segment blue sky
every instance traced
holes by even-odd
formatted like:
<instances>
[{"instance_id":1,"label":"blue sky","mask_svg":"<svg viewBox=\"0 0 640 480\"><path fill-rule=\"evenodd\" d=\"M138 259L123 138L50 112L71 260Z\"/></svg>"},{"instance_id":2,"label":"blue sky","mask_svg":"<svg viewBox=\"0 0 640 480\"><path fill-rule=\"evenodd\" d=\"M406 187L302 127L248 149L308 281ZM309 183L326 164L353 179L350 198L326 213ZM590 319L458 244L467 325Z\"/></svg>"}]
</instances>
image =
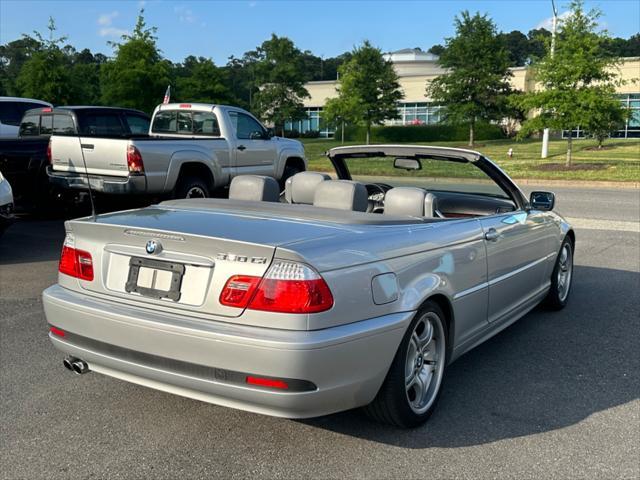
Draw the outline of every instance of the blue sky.
<instances>
[{"instance_id":1,"label":"blue sky","mask_svg":"<svg viewBox=\"0 0 640 480\"><path fill-rule=\"evenodd\" d=\"M334 56L348 50L366 38L386 52L408 47L420 47L427 49L453 33L452 22L454 15L464 9L488 13L503 31L520 30L524 32L549 22L551 0L435 1L270 1L252 0L220 1L198 0L194 1L126 0L99 1L19 0L0 0L0 43L6 43L34 30L45 32L49 15L56 20L60 34L68 36L69 42L79 49L86 48L107 54L112 51L106 43L131 30L140 7L144 6L148 24L158 26L159 46L167 58L177 62L190 54L212 58L218 64L224 64L230 55L240 56L243 52L253 49L273 33L292 38L298 47L326 57ZM602 0L587 2L587 7L596 7L604 12L603 24L612 35L627 38L640 30L640 3L636 0ZM561 13L568 2L557 0Z\"/></svg>"}]
</instances>

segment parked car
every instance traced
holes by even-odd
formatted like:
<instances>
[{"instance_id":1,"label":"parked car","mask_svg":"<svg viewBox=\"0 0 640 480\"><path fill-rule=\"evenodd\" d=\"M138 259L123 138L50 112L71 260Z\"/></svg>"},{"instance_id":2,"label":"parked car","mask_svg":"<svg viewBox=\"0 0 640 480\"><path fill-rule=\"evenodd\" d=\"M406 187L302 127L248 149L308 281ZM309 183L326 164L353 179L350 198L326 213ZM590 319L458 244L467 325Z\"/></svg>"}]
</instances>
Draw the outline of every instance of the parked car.
<instances>
[{"instance_id":1,"label":"parked car","mask_svg":"<svg viewBox=\"0 0 640 480\"><path fill-rule=\"evenodd\" d=\"M58 283L43 292L44 307L53 344L67 355L63 364L77 373L95 371L131 382L212 403L270 415L297 418L311 417L362 406L376 419L406 428L424 423L435 407L448 364L522 317L542 301L555 310L565 306L571 289L575 235L570 225L553 211L555 198L551 192L533 192L529 200L503 171L479 152L452 148L372 145L334 148L328 154L339 180L317 172L301 172L286 181L286 203L279 201L273 179L259 176L235 177L227 199L172 200L145 208L67 222Z\"/></svg>"},{"instance_id":2,"label":"parked car","mask_svg":"<svg viewBox=\"0 0 640 480\"><path fill-rule=\"evenodd\" d=\"M18 139L0 139L0 167L12 184L16 201L21 206L41 207L47 205L51 197L50 186L46 171L49 161L49 139L51 135L78 135L77 125L83 132L84 138L90 138L99 135L109 135L119 138L128 138L140 132L146 135L150 121L149 116L137 110L106 107L44 107L27 110L20 124Z\"/></svg>"},{"instance_id":3,"label":"parked car","mask_svg":"<svg viewBox=\"0 0 640 480\"><path fill-rule=\"evenodd\" d=\"M0 235L2 235L8 226L14 221L13 210L13 195L11 186L0 170Z\"/></svg>"},{"instance_id":4,"label":"parked car","mask_svg":"<svg viewBox=\"0 0 640 480\"><path fill-rule=\"evenodd\" d=\"M251 114L237 107L202 104L162 104L154 110L149 136L136 136L132 138L115 138L111 136L95 136L88 142L81 131L80 138L67 135L53 135L51 145L52 163L48 171L51 182L64 189L87 190L87 173L94 192L110 194L169 196L178 198L209 197L215 190L228 185L233 176L244 174L261 174L283 180L296 173L306 169L304 150L301 142L275 137Z\"/></svg>"},{"instance_id":5,"label":"parked car","mask_svg":"<svg viewBox=\"0 0 640 480\"><path fill-rule=\"evenodd\" d=\"M34 108L53 107L50 103L39 100L16 97L8 97L0 96L0 138L17 138L19 134L19 128L22 117L26 111Z\"/></svg>"}]
</instances>

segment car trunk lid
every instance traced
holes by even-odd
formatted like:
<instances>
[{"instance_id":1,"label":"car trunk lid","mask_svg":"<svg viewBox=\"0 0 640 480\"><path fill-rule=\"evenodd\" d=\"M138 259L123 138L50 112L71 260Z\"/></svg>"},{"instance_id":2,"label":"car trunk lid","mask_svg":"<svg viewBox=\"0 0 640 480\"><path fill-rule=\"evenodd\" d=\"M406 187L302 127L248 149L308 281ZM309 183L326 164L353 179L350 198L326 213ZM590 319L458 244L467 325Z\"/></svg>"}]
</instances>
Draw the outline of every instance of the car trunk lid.
<instances>
[{"instance_id":1,"label":"car trunk lid","mask_svg":"<svg viewBox=\"0 0 640 480\"><path fill-rule=\"evenodd\" d=\"M282 219L270 219L257 216L216 212L182 211L158 207L151 207L146 209L98 216L95 222L90 219L68 222L68 229L76 248L91 253L95 273L93 281L78 280L79 287L89 292L116 297L153 308L181 310L227 317L240 317L245 309L222 305L218 299L228 279L235 275L263 276L271 263L277 246L305 238L321 238L335 233L333 227Z\"/></svg>"}]
</instances>

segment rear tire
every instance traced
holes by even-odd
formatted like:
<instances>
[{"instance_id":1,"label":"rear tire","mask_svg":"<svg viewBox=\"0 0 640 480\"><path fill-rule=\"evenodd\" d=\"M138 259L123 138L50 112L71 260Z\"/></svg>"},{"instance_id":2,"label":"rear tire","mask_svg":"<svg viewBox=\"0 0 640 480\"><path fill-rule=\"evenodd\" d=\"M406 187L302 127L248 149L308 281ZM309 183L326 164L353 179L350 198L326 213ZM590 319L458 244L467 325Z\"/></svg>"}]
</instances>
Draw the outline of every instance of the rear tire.
<instances>
[{"instance_id":1,"label":"rear tire","mask_svg":"<svg viewBox=\"0 0 640 480\"><path fill-rule=\"evenodd\" d=\"M553 310L562 310L567 304L571 289L573 276L573 258L574 246L571 238L565 237L558 254L551 278L551 284L550 289L544 301L545 306Z\"/></svg>"},{"instance_id":2,"label":"rear tire","mask_svg":"<svg viewBox=\"0 0 640 480\"><path fill-rule=\"evenodd\" d=\"M174 198L178 199L193 198L207 198L211 196L211 191L209 186L206 181L198 177L190 175L179 178L176 186Z\"/></svg>"},{"instance_id":3,"label":"rear tire","mask_svg":"<svg viewBox=\"0 0 640 480\"><path fill-rule=\"evenodd\" d=\"M365 412L376 421L403 428L412 428L422 425L432 415L440 396L447 358L447 330L444 313L435 302L428 301L418 311L403 338L382 386L373 402L364 408Z\"/></svg>"}]
</instances>

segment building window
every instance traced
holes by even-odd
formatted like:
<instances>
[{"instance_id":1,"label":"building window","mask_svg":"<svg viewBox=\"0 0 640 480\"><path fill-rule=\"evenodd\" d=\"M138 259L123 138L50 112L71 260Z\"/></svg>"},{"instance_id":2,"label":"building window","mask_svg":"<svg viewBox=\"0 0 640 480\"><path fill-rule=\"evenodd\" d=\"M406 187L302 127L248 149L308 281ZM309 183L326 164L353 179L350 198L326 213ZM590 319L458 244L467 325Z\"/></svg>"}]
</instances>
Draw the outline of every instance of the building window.
<instances>
[{"instance_id":1,"label":"building window","mask_svg":"<svg viewBox=\"0 0 640 480\"><path fill-rule=\"evenodd\" d=\"M300 134L304 134L310 131L318 131L320 137L326 138L333 137L334 133L333 129L327 127L322 120L321 117L322 107L309 107L305 108L306 118L302 119L303 120L289 121L285 122L285 130L294 131Z\"/></svg>"},{"instance_id":2,"label":"building window","mask_svg":"<svg viewBox=\"0 0 640 480\"><path fill-rule=\"evenodd\" d=\"M444 107L427 103L403 103L398 106L399 118L389 122L393 125L426 125L440 123L443 119L443 108Z\"/></svg>"},{"instance_id":3,"label":"building window","mask_svg":"<svg viewBox=\"0 0 640 480\"><path fill-rule=\"evenodd\" d=\"M630 117L626 122L623 128L620 129L611 133L611 137L622 138L636 138L640 137L640 93L632 93L630 94L623 94L617 95L623 105L630 110ZM571 131L572 138L584 138L588 135L580 126L576 129ZM562 133L562 138L567 138L570 132L565 130Z\"/></svg>"}]
</instances>

